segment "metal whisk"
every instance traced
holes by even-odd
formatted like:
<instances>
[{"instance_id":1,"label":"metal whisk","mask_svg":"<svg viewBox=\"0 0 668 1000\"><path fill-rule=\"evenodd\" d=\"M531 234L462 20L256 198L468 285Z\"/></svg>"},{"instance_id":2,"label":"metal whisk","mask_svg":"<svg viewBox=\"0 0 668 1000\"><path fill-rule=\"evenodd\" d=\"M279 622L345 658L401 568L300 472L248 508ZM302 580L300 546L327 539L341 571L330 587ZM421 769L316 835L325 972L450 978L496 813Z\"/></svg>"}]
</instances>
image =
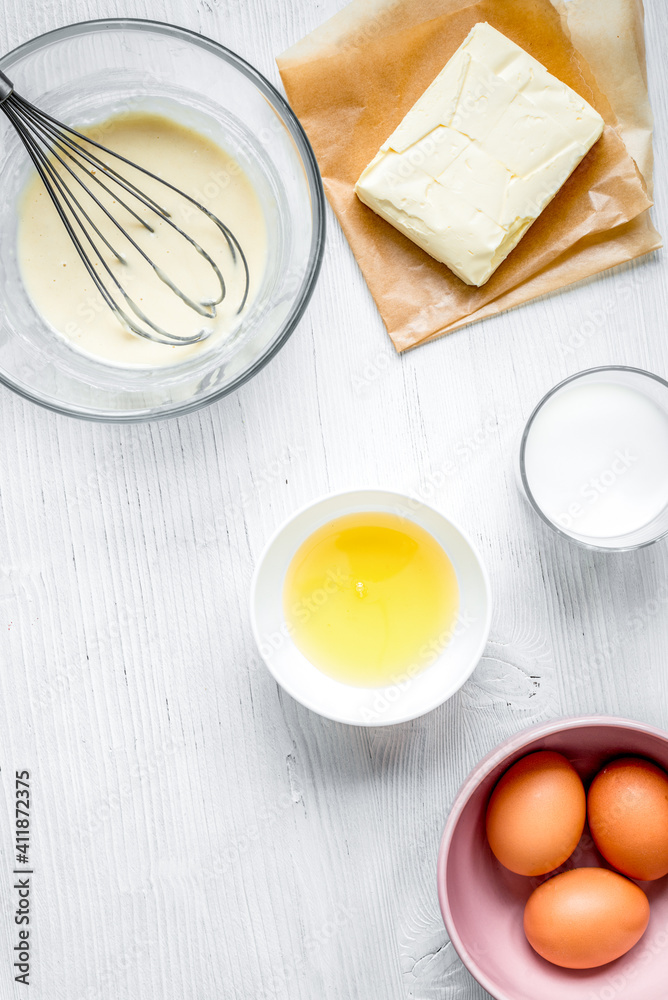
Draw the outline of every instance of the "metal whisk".
<instances>
[{"instance_id":1,"label":"metal whisk","mask_svg":"<svg viewBox=\"0 0 668 1000\"><path fill-rule=\"evenodd\" d=\"M136 250L164 284L195 312L209 319L216 318L216 308L226 296L227 288L221 270L209 254L172 219L169 212L101 157L110 158L139 172L183 198L215 224L224 236L234 264L243 268L243 295L237 314L242 311L247 301L249 289L249 267L241 245L227 225L191 196L150 171L53 118L17 94L11 81L0 70L0 107L15 129L36 168L78 254L102 298L123 325L134 333L154 342L171 345L190 345L206 339L212 330L204 328L191 337L169 332L153 322L127 291L111 268L103 252L104 246L120 264L127 264L127 259L101 231L82 201L89 197L113 224L114 230ZM135 210L141 205L163 220L206 260L212 269L219 285L218 297L198 302L182 291L134 239L96 195L94 185L98 185L150 233L154 232L153 226Z\"/></svg>"}]
</instances>

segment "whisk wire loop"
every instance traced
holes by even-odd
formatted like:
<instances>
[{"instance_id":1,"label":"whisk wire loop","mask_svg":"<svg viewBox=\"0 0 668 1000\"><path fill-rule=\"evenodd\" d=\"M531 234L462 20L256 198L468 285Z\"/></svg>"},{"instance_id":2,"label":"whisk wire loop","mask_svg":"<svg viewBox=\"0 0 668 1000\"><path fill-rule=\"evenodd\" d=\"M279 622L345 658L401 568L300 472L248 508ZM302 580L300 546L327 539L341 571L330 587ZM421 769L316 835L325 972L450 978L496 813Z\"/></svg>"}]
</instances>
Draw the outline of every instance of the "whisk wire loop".
<instances>
[{"instance_id":1,"label":"whisk wire loop","mask_svg":"<svg viewBox=\"0 0 668 1000\"><path fill-rule=\"evenodd\" d=\"M213 269L219 282L221 290L217 298L206 304L198 303L181 291L163 270L156 265L144 250L121 225L108 209L87 186L79 175L64 161L59 152L62 152L80 167L81 165L72 152L65 149L59 140L53 137L52 155L85 191L109 220L123 235L144 260L151 266L159 278L166 284L194 310L209 318L215 318L215 306L221 302L226 292L224 280L219 269L209 254L201 248L194 239L184 232L170 220L167 212L160 209L159 213L203 256ZM153 229L91 170L85 170L86 174L98 183L110 196L124 208L145 228L152 233ZM98 235L121 263L125 263L125 257L113 248L77 200L78 206ZM44 139L42 124L35 120L34 125L40 139L48 149L48 142ZM75 144L71 144L73 149L78 149L83 157L83 152ZM150 207L148 199L140 198L143 203ZM120 181L116 181L123 187L128 187ZM153 327L160 332L158 327Z\"/></svg>"},{"instance_id":2,"label":"whisk wire loop","mask_svg":"<svg viewBox=\"0 0 668 1000\"><path fill-rule=\"evenodd\" d=\"M144 167L109 149L90 137L60 122L16 93L10 80L0 70L0 108L11 122L27 151L86 270L104 301L123 325L137 335L162 344L187 345L206 339L211 331L205 328L193 336L182 336L164 329L149 318L129 293L110 266L95 238L103 244L121 266L126 263L126 256L113 246L113 236L106 237L72 189L73 181L113 225L115 229L153 270L157 277L188 306L199 314L213 320L217 307L225 298L228 290L221 270L212 257L196 240L176 223L167 209L102 157L124 164L181 197L211 221L223 235L233 264L242 268L243 290L237 314L241 313L248 300L250 277L248 263L240 242L227 225L193 197ZM156 232L150 222L127 202L131 197L181 236L210 266L220 286L218 296L199 303L182 290L137 242L91 188L91 181L97 185L137 223L150 233ZM130 315L119 303L118 296L134 315Z\"/></svg>"}]
</instances>

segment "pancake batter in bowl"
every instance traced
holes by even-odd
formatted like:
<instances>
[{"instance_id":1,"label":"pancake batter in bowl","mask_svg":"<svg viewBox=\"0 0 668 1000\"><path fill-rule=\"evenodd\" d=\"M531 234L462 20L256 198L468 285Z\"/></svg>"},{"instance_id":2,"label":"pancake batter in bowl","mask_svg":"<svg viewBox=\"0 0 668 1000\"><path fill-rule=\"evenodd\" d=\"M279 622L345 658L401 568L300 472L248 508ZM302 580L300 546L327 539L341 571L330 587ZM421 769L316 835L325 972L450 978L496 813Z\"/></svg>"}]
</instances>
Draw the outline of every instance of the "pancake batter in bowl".
<instances>
[{"instance_id":1,"label":"pancake batter in bowl","mask_svg":"<svg viewBox=\"0 0 668 1000\"><path fill-rule=\"evenodd\" d=\"M107 256L111 269L151 320L171 333L191 337L204 328L213 331L207 340L183 347L155 343L128 331L104 302L73 245L39 176L35 173L28 183L19 209L18 254L25 289L43 318L75 347L107 363L125 366L159 366L175 364L207 350L231 336L253 303L263 278L267 249L266 224L258 196L241 166L212 140L162 115L134 113L119 115L84 131L94 140L137 163L186 192L226 224L239 240L247 260L250 278L249 296L240 315L239 311L245 288L245 272L238 258L235 263L221 230L189 202L142 174L114 160L112 165L171 214L173 221L208 252L222 272L228 290L213 319L202 316L186 305L119 234L110 220L88 200L85 206L105 237L127 257L125 265ZM139 211L156 231L151 233L92 184L114 217L179 288L198 302L216 298L220 288L213 270L203 257L163 220L147 210Z\"/></svg>"}]
</instances>

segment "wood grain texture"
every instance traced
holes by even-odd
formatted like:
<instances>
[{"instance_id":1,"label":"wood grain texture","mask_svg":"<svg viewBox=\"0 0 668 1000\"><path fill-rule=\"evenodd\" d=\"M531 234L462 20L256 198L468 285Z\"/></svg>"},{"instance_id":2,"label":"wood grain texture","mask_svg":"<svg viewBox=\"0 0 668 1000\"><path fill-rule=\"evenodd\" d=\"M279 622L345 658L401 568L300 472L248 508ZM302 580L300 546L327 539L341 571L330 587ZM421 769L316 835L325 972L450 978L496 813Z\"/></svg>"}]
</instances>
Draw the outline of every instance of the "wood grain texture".
<instances>
[{"instance_id":1,"label":"wood grain texture","mask_svg":"<svg viewBox=\"0 0 668 1000\"><path fill-rule=\"evenodd\" d=\"M191 417L140 427L91 426L48 413L0 391L0 999L24 995L12 981L8 959L15 941L11 902L13 771L29 767L33 774L34 950L32 998L47 1000L481 1000L487 996L462 967L443 931L435 890L436 849L449 804L472 765L501 739L533 722L566 714L609 712L668 726L668 546L664 544L621 557L592 554L561 543L531 513L515 486L514 463L522 423L545 390L571 372L597 364L624 362L668 375L666 264L663 253L398 357L394 354L346 242L331 216L323 274L304 320L278 357L238 393ZM452 514L475 538L490 569L496 601L490 642L478 670L455 698L424 719L387 729L358 730L321 720L283 695L262 665L250 633L246 599L254 561L271 531L298 506L327 491L371 483L418 492ZM337 10L342 0L162 0L140 0L130 13L167 20L204 32L237 50L278 83L274 56ZM65 22L129 12L115 0L6 0L0 30L2 50ZM668 16L663 0L647 2L650 83L657 122L656 223L668 233L668 79L663 58Z\"/></svg>"}]
</instances>

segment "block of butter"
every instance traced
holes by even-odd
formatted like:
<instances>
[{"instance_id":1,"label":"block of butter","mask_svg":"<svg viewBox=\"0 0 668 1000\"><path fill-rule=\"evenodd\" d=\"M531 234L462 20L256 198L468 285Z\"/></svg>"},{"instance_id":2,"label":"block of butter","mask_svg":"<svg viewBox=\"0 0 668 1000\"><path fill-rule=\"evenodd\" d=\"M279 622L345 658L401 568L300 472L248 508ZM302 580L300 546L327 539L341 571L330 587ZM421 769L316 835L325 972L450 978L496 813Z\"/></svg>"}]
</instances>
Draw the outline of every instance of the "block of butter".
<instances>
[{"instance_id":1,"label":"block of butter","mask_svg":"<svg viewBox=\"0 0 668 1000\"><path fill-rule=\"evenodd\" d=\"M585 100L548 72L544 66L486 22L477 24L437 77L404 118L360 176L355 189L359 199L439 261L445 263L464 283L479 286L486 282L549 203L603 131L603 119Z\"/></svg>"}]
</instances>

